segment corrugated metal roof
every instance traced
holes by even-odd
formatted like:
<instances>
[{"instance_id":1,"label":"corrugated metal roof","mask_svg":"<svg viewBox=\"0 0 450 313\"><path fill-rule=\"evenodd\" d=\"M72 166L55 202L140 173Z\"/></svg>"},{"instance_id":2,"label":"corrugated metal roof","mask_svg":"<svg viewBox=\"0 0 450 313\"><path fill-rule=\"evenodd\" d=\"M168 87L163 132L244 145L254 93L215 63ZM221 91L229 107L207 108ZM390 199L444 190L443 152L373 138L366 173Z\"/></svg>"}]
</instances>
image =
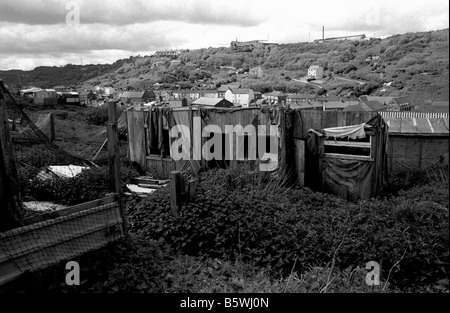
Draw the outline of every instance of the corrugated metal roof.
<instances>
[{"instance_id":1,"label":"corrugated metal roof","mask_svg":"<svg viewBox=\"0 0 450 313\"><path fill-rule=\"evenodd\" d=\"M431 117L427 118L405 117L383 117L389 127L389 133L391 134L430 135L449 135L449 118L433 118Z\"/></svg>"}]
</instances>

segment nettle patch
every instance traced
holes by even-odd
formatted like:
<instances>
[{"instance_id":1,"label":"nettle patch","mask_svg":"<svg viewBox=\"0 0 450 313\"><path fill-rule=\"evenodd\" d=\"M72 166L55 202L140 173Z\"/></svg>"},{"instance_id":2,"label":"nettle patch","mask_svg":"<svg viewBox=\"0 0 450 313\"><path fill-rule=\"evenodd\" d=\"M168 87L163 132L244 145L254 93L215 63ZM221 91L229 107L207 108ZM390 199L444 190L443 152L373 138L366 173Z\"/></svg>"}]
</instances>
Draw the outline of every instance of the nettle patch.
<instances>
[{"instance_id":1,"label":"nettle patch","mask_svg":"<svg viewBox=\"0 0 450 313\"><path fill-rule=\"evenodd\" d=\"M381 267L381 278L403 288L428 284L447 279L449 270L448 187L433 185L416 187L389 199L368 201L354 204L333 196L299 188L277 188L277 192L262 193L247 181L234 180L232 185L225 179L213 179L209 176L202 181L196 200L182 205L177 216L172 213L167 189L156 192L150 199L134 199L127 204L130 230L146 237L170 244L174 249L189 255L210 257L233 261L238 260L258 267L269 268L273 274L286 276L293 270L300 272L306 271L315 266L329 266L334 261L335 267L342 269L364 267L368 261L377 261Z\"/></svg>"}]
</instances>

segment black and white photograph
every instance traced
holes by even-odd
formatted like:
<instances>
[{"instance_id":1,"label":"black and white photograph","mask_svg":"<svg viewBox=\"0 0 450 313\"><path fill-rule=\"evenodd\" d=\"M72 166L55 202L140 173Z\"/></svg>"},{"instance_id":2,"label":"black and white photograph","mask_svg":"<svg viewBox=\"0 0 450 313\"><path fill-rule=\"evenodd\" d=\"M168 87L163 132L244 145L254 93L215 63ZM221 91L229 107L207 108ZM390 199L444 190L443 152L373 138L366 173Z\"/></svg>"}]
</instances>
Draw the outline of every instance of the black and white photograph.
<instances>
[{"instance_id":1,"label":"black and white photograph","mask_svg":"<svg viewBox=\"0 0 450 313\"><path fill-rule=\"evenodd\" d=\"M447 0L275 0L0 0L0 300L11 294L114 294L144 294L162 306L157 312L229 311L286 312L313 294L365 294L365 301L381 294L449 294L449 4ZM313 295L316 302L332 305L326 296Z\"/></svg>"}]
</instances>

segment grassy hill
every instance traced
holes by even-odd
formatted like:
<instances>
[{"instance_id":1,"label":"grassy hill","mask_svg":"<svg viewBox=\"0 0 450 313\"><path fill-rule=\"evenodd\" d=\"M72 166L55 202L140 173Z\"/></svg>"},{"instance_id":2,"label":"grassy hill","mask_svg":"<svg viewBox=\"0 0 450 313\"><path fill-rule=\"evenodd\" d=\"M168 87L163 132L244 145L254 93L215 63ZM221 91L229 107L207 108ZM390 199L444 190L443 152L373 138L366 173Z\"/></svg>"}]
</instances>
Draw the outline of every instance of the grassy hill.
<instances>
[{"instance_id":1,"label":"grassy hill","mask_svg":"<svg viewBox=\"0 0 450 313\"><path fill-rule=\"evenodd\" d=\"M227 47L200 49L182 53L177 59L182 61L182 65L170 66L171 58L164 58L153 56L139 56L121 60L109 65L90 65L84 66L68 65L64 67L39 67L31 71L0 71L0 76L9 86L34 85L44 87L51 87L55 85L72 85L76 87L88 87L100 84L109 84L115 87L124 88L131 86L135 88L144 88L152 86L156 82L165 84L170 88L214 88L224 83L239 82L243 85L262 92L277 90L288 92L317 92L317 88L292 80L305 75L309 66L313 64L319 64L324 68L327 79L323 86L329 94L338 94L356 97L362 94L387 95L411 94L417 101L449 99L449 61L448 29L438 31L411 33L391 36L385 39L373 39L365 41L333 41L322 43L296 43L255 49L250 52L236 52ZM264 77L258 79L247 77L246 73L252 66L261 66L265 73ZM339 77L353 79L366 82L364 85L336 78ZM367 56L375 56L379 58L366 62ZM242 69L240 74L236 74L237 69Z\"/></svg>"}]
</instances>

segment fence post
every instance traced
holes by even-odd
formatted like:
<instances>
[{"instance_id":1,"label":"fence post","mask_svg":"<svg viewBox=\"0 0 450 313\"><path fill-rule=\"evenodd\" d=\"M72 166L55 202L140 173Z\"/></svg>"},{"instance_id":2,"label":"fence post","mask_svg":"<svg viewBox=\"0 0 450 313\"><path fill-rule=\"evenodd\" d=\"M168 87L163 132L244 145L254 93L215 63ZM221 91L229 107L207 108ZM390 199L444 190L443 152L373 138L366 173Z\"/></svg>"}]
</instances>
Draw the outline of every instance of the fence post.
<instances>
[{"instance_id":1,"label":"fence post","mask_svg":"<svg viewBox=\"0 0 450 313\"><path fill-rule=\"evenodd\" d=\"M12 142L8 124L8 119L6 107L6 102L4 99L4 86L2 81L0 79L0 203L2 204L0 207L0 226L10 227L16 224L19 225L22 217L22 204L18 182L18 174L16 164L15 150Z\"/></svg>"},{"instance_id":2,"label":"fence post","mask_svg":"<svg viewBox=\"0 0 450 313\"><path fill-rule=\"evenodd\" d=\"M118 138L118 128L117 124L118 116L117 107L115 102L108 102L108 115L107 134L108 154L109 162L110 184L113 189L118 196L118 201L124 229L125 235L128 235L128 230L126 216L125 211L123 207L122 200L121 180L120 163L120 158Z\"/></svg>"},{"instance_id":3,"label":"fence post","mask_svg":"<svg viewBox=\"0 0 450 313\"><path fill-rule=\"evenodd\" d=\"M170 183L171 193L171 208L174 215L177 215L178 209L179 204L181 203L182 191L182 181L181 172L179 171L171 171Z\"/></svg>"},{"instance_id":4,"label":"fence post","mask_svg":"<svg viewBox=\"0 0 450 313\"><path fill-rule=\"evenodd\" d=\"M55 130L54 121L54 117L53 113L50 113L49 116L50 132L50 138L49 138L52 143L55 139Z\"/></svg>"}]
</instances>

